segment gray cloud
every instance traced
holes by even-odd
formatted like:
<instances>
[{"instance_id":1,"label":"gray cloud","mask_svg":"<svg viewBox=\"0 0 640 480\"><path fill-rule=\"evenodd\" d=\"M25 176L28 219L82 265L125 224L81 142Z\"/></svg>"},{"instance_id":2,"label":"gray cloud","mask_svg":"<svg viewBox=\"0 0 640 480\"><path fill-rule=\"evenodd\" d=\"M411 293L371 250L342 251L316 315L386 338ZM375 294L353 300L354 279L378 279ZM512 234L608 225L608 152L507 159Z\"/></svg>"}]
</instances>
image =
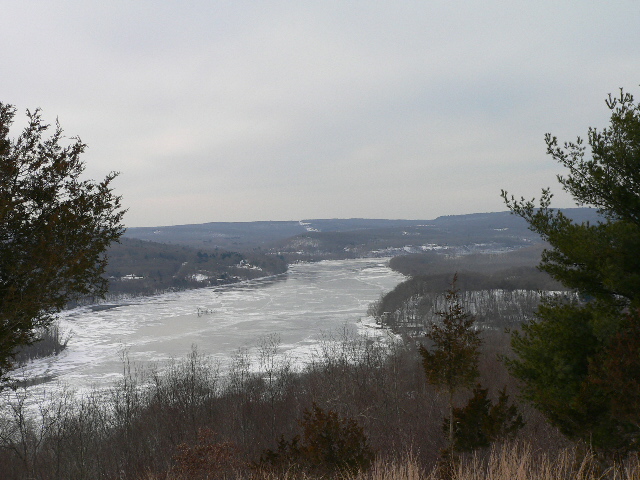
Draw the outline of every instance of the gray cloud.
<instances>
[{"instance_id":1,"label":"gray cloud","mask_svg":"<svg viewBox=\"0 0 640 480\"><path fill-rule=\"evenodd\" d=\"M87 174L97 178L113 170L122 172L116 185L130 210L125 223L132 226L218 221L347 217L432 218L438 215L501 210L500 188L531 197L543 186L553 185L559 168L544 156L543 133L550 131L567 140L586 133L588 125L606 126L608 116L603 97L623 86L638 95L640 8L635 1L445 2L203 2L76 2L4 2L2 43L3 99L21 109L39 107L52 123L57 115L68 135L78 135L89 145ZM558 192L558 203L570 201Z\"/></svg>"}]
</instances>

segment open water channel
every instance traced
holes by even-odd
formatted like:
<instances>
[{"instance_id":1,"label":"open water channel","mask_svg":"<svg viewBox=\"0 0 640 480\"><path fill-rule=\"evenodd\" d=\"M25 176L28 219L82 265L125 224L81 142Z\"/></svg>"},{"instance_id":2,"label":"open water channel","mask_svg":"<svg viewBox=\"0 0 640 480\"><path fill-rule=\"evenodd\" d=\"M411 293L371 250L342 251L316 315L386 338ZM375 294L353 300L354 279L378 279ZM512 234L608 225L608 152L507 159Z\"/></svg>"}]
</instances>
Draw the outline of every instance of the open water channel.
<instances>
[{"instance_id":1,"label":"open water channel","mask_svg":"<svg viewBox=\"0 0 640 480\"><path fill-rule=\"evenodd\" d=\"M196 344L199 352L216 358L224 366L240 348L253 348L264 335L278 334L281 343L280 351L292 357L294 361L302 361L324 336L347 326L362 329L367 329L365 318L368 305L384 292L393 289L404 277L388 268L388 259L375 258L299 264L291 266L288 273L278 276L221 287L215 287L153 296L97 307L82 307L63 312L60 319L62 329L72 334L67 349L56 357L37 360L26 366L19 374L38 381L40 385L66 385L77 390L106 387L123 376L123 351L135 365L161 364L173 358L183 358Z\"/></svg>"}]
</instances>

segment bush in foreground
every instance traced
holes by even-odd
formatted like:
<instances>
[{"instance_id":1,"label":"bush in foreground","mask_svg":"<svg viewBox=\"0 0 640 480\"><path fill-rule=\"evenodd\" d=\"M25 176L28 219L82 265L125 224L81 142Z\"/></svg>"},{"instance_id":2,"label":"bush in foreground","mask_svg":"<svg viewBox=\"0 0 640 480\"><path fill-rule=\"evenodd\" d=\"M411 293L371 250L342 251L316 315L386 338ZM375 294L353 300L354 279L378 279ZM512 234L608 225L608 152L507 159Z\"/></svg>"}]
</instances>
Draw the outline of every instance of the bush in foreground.
<instances>
[{"instance_id":1,"label":"bush in foreground","mask_svg":"<svg viewBox=\"0 0 640 480\"><path fill-rule=\"evenodd\" d=\"M367 471L374 457L374 452L368 444L364 431L355 420L340 417L334 410L325 411L313 402L312 408L304 410L303 418L299 423L303 430L302 438L298 435L287 441L282 437L276 451L267 449L262 456L259 467L281 471L296 469L318 473L333 474L354 474L360 471Z\"/></svg>"}]
</instances>

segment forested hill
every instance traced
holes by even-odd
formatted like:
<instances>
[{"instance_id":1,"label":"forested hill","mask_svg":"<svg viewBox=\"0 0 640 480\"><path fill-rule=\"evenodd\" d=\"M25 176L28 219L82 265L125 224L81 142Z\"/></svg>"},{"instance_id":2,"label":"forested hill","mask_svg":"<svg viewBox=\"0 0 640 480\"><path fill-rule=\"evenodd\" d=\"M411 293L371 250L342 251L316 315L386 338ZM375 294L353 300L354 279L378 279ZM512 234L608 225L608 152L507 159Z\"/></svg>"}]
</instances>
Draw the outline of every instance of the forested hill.
<instances>
[{"instance_id":1,"label":"forested hill","mask_svg":"<svg viewBox=\"0 0 640 480\"><path fill-rule=\"evenodd\" d=\"M540 238L529 230L525 221L507 212L499 212L439 217L433 220L341 219L316 219L297 221L212 223L158 227L128 228L120 244L113 245L109 252L110 261L107 271L111 285L111 293L128 293L147 294L174 288L191 288L228 283L286 272L287 264L300 260L307 261L375 256L397 257L392 264L395 269L409 275L423 274L434 269L434 258L442 259L440 253L456 256L463 254L469 260L469 254L507 252L540 243ZM565 209L568 216L579 221L597 221L594 209ZM528 265L534 265L538 259L526 261Z\"/></svg>"},{"instance_id":2,"label":"forested hill","mask_svg":"<svg viewBox=\"0 0 640 480\"><path fill-rule=\"evenodd\" d=\"M265 221L263 222L214 222L210 223L152 227L136 227L128 228L123 237L169 244L185 245L197 248L215 248L239 251L248 251L265 246L282 239L291 237L306 231L304 226L299 221Z\"/></svg>"},{"instance_id":3,"label":"forested hill","mask_svg":"<svg viewBox=\"0 0 640 480\"><path fill-rule=\"evenodd\" d=\"M250 279L284 273L288 268L283 256L269 255L258 252L246 252L242 253L214 248L202 250L182 245L173 245L122 237L121 243L112 245L108 252L109 261L106 272L109 279L109 293L116 295L128 294L137 295L146 295L169 290L194 288L227 284Z\"/></svg>"},{"instance_id":4,"label":"forested hill","mask_svg":"<svg viewBox=\"0 0 640 480\"><path fill-rule=\"evenodd\" d=\"M128 228L124 238L132 238L160 243L181 245L209 251L215 248L239 252L259 252L284 256L290 262L297 260L313 260L327 258L349 258L375 255L387 256L428 251L438 248L458 249L468 252L483 251L503 251L537 243L541 239L529 230L525 220L508 212L497 212L437 217L432 220L344 219L313 219L297 221L251 222L223 222L172 226ZM569 217L579 221L598 221L596 210L585 208L563 209Z\"/></svg>"},{"instance_id":5,"label":"forested hill","mask_svg":"<svg viewBox=\"0 0 640 480\"><path fill-rule=\"evenodd\" d=\"M312 219L296 221L223 222L152 227L132 227L127 229L125 237L162 243L185 245L200 248L219 248L243 251L270 247L292 237L318 232L329 233L359 232L377 230L395 230L422 225L424 220L350 219Z\"/></svg>"}]
</instances>

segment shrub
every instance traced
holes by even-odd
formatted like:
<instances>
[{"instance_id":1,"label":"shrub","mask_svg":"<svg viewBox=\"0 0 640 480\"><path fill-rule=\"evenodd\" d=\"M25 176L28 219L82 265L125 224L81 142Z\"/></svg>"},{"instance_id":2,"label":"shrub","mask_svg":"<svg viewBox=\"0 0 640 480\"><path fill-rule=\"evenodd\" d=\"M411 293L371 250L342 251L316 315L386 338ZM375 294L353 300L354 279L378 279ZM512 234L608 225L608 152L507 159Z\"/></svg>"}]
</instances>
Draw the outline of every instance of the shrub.
<instances>
[{"instance_id":1,"label":"shrub","mask_svg":"<svg viewBox=\"0 0 640 480\"><path fill-rule=\"evenodd\" d=\"M178 452L174 458L176 464L174 470L177 475L190 479L203 478L210 479L230 473L240 468L241 463L238 459L238 449L232 442L218 442L215 434L211 429L203 428L198 431L198 439L196 445L180 444L177 448Z\"/></svg>"},{"instance_id":2,"label":"shrub","mask_svg":"<svg viewBox=\"0 0 640 480\"><path fill-rule=\"evenodd\" d=\"M458 452L467 452L483 448L488 448L493 442L503 440L512 439L524 425L523 418L514 404L508 405L509 397L506 393L506 387L500 390L498 400L494 404L488 397L489 388L483 389L479 383L473 390L473 395L465 406L453 409L454 438L453 449ZM443 432L448 433L450 423L447 417L443 423Z\"/></svg>"},{"instance_id":3,"label":"shrub","mask_svg":"<svg viewBox=\"0 0 640 480\"><path fill-rule=\"evenodd\" d=\"M312 408L304 411L303 418L299 423L303 430L302 439L297 435L287 442L282 436L276 451L270 450L265 450L261 458L261 465L279 469L288 469L299 467L315 472L330 473L343 473L354 474L362 470L366 470L370 467L374 457L374 452L368 444L366 437L362 429L355 420L340 417L335 411L330 410L326 412L313 402Z\"/></svg>"}]
</instances>

